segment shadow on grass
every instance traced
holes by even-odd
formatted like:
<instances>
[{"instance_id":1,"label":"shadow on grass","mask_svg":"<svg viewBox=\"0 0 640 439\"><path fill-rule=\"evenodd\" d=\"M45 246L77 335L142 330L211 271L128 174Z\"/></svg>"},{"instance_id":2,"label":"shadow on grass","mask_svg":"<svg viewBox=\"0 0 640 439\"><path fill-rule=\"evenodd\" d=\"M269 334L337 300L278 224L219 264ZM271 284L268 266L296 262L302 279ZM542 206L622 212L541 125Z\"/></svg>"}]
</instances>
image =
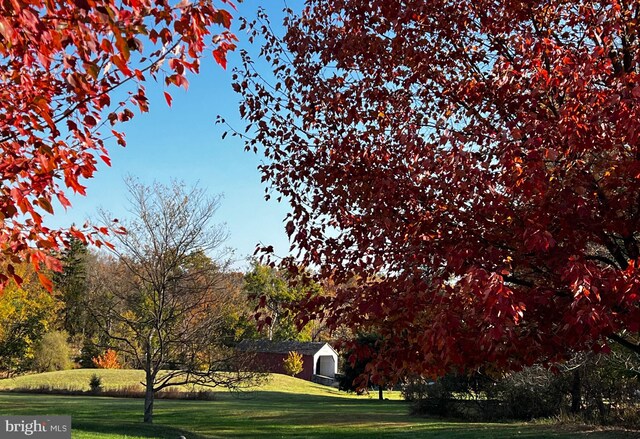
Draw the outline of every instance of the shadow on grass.
<instances>
[{"instance_id":1,"label":"shadow on grass","mask_svg":"<svg viewBox=\"0 0 640 439\"><path fill-rule=\"evenodd\" d=\"M470 439L487 438L509 439L514 437L544 439L563 437L551 431L545 433L539 428L508 424L475 424L409 416L409 406L404 401L382 401L366 398L356 399L314 395L304 396L282 392L256 392L251 398L246 394L239 398L228 395L213 402L216 415L213 419L206 411L193 411L190 405L173 405L171 410L162 412L162 423L175 424L185 416L187 410L191 410L191 422L204 428L208 437L225 437L244 438L261 437L306 438L414 438Z\"/></svg>"},{"instance_id":2,"label":"shadow on grass","mask_svg":"<svg viewBox=\"0 0 640 439\"><path fill-rule=\"evenodd\" d=\"M130 437L169 439L176 439L182 436L192 439L205 439L205 436L195 434L187 430L184 421L176 426L170 426L159 423L149 425L141 422L143 410L143 399L76 396L63 396L8 393L4 394L0 393L0 413L19 415L27 414L40 415L70 415L72 419L72 431L85 437L92 437L96 435L104 435L110 438L121 437Z\"/></svg>"},{"instance_id":3,"label":"shadow on grass","mask_svg":"<svg viewBox=\"0 0 640 439\"><path fill-rule=\"evenodd\" d=\"M293 394L282 392L256 392L249 398L247 394L240 398L227 394L218 394L218 399L213 401L157 400L153 426L141 423L143 400L96 397L0 394L0 414L71 414L74 432L84 438L102 437L108 439L128 437L175 439L182 435L189 439L274 437L289 438L355 438L500 439L522 438L531 439L626 439L639 438L638 433L566 431L553 426L516 423L472 423L410 416L407 404L401 401L382 401L366 398L343 398L331 396Z\"/></svg>"},{"instance_id":4,"label":"shadow on grass","mask_svg":"<svg viewBox=\"0 0 640 439\"><path fill-rule=\"evenodd\" d=\"M185 436L189 439L206 439L205 436L199 435L187 430L172 427L160 424L154 424L148 425L141 422L135 423L121 423L116 420L112 423L107 424L103 420L94 422L86 421L72 422L72 431L81 431L85 433L115 436L120 436L126 438L137 437L146 438L169 439L176 439L181 436Z\"/></svg>"},{"instance_id":5,"label":"shadow on grass","mask_svg":"<svg viewBox=\"0 0 640 439\"><path fill-rule=\"evenodd\" d=\"M257 391L219 392L215 393L215 400L220 401L231 401L229 400L250 401L254 400L259 401L280 402L293 401L291 400L318 403L344 403L359 404L363 403L380 404L393 404L408 405L404 400L380 400L376 397L366 396L351 396L342 392L336 395L319 395L299 394L282 391L263 391L259 390Z\"/></svg>"}]
</instances>

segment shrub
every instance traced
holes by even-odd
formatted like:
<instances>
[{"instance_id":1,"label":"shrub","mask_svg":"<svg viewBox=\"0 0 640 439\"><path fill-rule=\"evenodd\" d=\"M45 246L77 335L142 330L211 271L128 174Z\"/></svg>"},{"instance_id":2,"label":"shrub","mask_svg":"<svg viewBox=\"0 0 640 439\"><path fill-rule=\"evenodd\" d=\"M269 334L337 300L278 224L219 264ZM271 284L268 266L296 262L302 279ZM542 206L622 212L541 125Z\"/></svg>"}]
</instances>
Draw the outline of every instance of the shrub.
<instances>
[{"instance_id":1,"label":"shrub","mask_svg":"<svg viewBox=\"0 0 640 439\"><path fill-rule=\"evenodd\" d=\"M401 393L404 399L409 402L413 402L422 400L427 398L428 392L427 394L428 387L434 384L434 380L429 380L422 377L417 377L408 379L404 382L402 386Z\"/></svg>"},{"instance_id":2,"label":"shrub","mask_svg":"<svg viewBox=\"0 0 640 439\"><path fill-rule=\"evenodd\" d=\"M286 359L284 360L283 365L285 372L289 375L294 376L302 372L303 368L303 359L301 354L296 352L290 351Z\"/></svg>"},{"instance_id":3,"label":"shrub","mask_svg":"<svg viewBox=\"0 0 640 439\"><path fill-rule=\"evenodd\" d=\"M93 394L97 394L101 392L102 390L102 379L97 374L93 374L89 382L90 389Z\"/></svg>"},{"instance_id":4,"label":"shrub","mask_svg":"<svg viewBox=\"0 0 640 439\"><path fill-rule=\"evenodd\" d=\"M450 374L431 382L420 379L414 379L408 383L403 391L404 398L413 402L413 411L417 413L469 419L498 420L507 418L514 419L528 419L555 415L559 413L564 401L565 390L556 376L541 367L533 367L521 372L511 374L495 382L484 374L474 373L467 375Z\"/></svg>"},{"instance_id":5,"label":"shrub","mask_svg":"<svg viewBox=\"0 0 640 439\"><path fill-rule=\"evenodd\" d=\"M584 421L605 424L613 424L635 428L640 426L639 406L640 384L640 356L614 349L610 355L582 355L576 359L574 369L574 377L581 389L577 395L574 414L579 414Z\"/></svg>"},{"instance_id":6,"label":"shrub","mask_svg":"<svg viewBox=\"0 0 640 439\"><path fill-rule=\"evenodd\" d=\"M504 415L509 418L529 420L535 418L557 416L567 401L567 389L563 382L562 376L553 373L541 366L534 366L507 376L497 383L496 392L504 403L505 411Z\"/></svg>"},{"instance_id":7,"label":"shrub","mask_svg":"<svg viewBox=\"0 0 640 439\"><path fill-rule=\"evenodd\" d=\"M615 351L608 355L585 353L576 354L570 361L555 365L555 373L540 365L535 365L518 372L509 373L495 382L480 374L472 374L465 376L447 375L432 383L419 377L407 381L403 390L404 399L412 402L414 413L489 420L512 419L530 420L534 418L571 416L566 419L589 423L612 424L635 429L640 425L638 397L640 393L640 358L636 355Z\"/></svg>"},{"instance_id":8,"label":"shrub","mask_svg":"<svg viewBox=\"0 0 640 439\"><path fill-rule=\"evenodd\" d=\"M436 380L429 380L421 377L417 377L407 380L402 389L405 400L411 401L413 406L412 411L417 414L426 414L451 417L458 417L469 419L482 418L485 412L489 407L493 408L496 402L483 397L488 393L485 389L490 385L491 380L479 373L467 375L449 374Z\"/></svg>"},{"instance_id":9,"label":"shrub","mask_svg":"<svg viewBox=\"0 0 640 439\"><path fill-rule=\"evenodd\" d=\"M97 368L104 369L120 369L122 368L118 360L116 351L111 349L107 349L107 351L103 355L99 355L96 357L92 358L93 363Z\"/></svg>"},{"instance_id":10,"label":"shrub","mask_svg":"<svg viewBox=\"0 0 640 439\"><path fill-rule=\"evenodd\" d=\"M120 386L118 388L105 390L103 394L106 396L110 396L130 398L144 398L145 392L141 385L137 384L130 384L126 385Z\"/></svg>"},{"instance_id":11,"label":"shrub","mask_svg":"<svg viewBox=\"0 0 640 439\"><path fill-rule=\"evenodd\" d=\"M70 369L72 365L71 358L71 350L67 341L67 333L63 331L54 331L46 333L38 343L34 353L34 369L41 372L64 370Z\"/></svg>"}]
</instances>

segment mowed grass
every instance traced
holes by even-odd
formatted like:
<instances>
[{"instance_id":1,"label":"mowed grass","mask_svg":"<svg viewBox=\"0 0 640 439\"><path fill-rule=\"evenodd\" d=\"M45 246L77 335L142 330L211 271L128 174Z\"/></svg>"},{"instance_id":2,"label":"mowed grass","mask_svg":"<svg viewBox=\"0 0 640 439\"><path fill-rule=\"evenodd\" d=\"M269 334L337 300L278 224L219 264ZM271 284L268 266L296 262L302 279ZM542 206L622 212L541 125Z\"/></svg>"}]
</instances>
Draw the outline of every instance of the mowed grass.
<instances>
[{"instance_id":1,"label":"mowed grass","mask_svg":"<svg viewBox=\"0 0 640 439\"><path fill-rule=\"evenodd\" d=\"M32 414L65 414L73 416L73 439L132 439L155 438L177 439L182 434L188 439L273 437L288 438L423 438L456 439L494 438L498 439L519 438L591 439L620 438L630 439L640 437L639 432L575 432L559 431L551 426L510 423L499 424L455 422L415 417L408 415L408 406L400 401L378 401L374 398L356 397L289 377L275 375L263 388L240 394L220 392L213 401L156 400L154 426L141 424L143 400L101 397L21 394L0 393L0 413L7 415ZM136 376L129 371L121 371L120 381L123 386Z\"/></svg>"},{"instance_id":2,"label":"mowed grass","mask_svg":"<svg viewBox=\"0 0 640 439\"><path fill-rule=\"evenodd\" d=\"M144 380L144 371L138 370L96 369L76 369L74 370L62 371L23 375L18 377L0 380L0 390L39 388L46 387L53 389L68 390L82 390L86 391L90 390L89 382L93 374L101 376L103 388L113 390L133 386L138 386L143 389L141 382Z\"/></svg>"},{"instance_id":3,"label":"mowed grass","mask_svg":"<svg viewBox=\"0 0 640 439\"><path fill-rule=\"evenodd\" d=\"M89 381L94 374L98 375L101 379L103 388L107 390L113 390L133 388L143 391L144 371L140 370L88 369L78 369L72 370L32 374L6 379L0 379L0 390L33 389L42 388L79 391L90 391ZM277 392L308 395L331 396L346 398L354 398L356 395L339 391L336 389L280 374L270 374L260 386L254 387L245 387L240 389L241 397L249 397L256 392ZM178 386L171 388L185 391L198 390L211 390L216 393L229 393L228 389L224 387L217 387L213 389L195 386ZM400 392L384 392L385 398L395 400L401 399ZM377 391L367 397L371 398L377 398Z\"/></svg>"}]
</instances>

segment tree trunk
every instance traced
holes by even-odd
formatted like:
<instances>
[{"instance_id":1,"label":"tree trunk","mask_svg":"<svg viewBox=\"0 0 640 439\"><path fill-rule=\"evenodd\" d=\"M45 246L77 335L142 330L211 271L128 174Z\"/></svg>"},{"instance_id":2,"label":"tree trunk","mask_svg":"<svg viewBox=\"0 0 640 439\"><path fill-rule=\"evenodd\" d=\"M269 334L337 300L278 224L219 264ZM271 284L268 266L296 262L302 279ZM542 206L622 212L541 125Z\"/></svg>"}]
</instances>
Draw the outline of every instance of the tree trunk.
<instances>
[{"instance_id":1,"label":"tree trunk","mask_svg":"<svg viewBox=\"0 0 640 439\"><path fill-rule=\"evenodd\" d=\"M271 341L273 338L274 333L279 315L277 312L273 312L272 318L271 322L268 327L268 339Z\"/></svg>"},{"instance_id":2,"label":"tree trunk","mask_svg":"<svg viewBox=\"0 0 640 439\"><path fill-rule=\"evenodd\" d=\"M600 417L600 423L604 423L606 419L607 411L604 401L601 395L596 396L596 403Z\"/></svg>"},{"instance_id":3,"label":"tree trunk","mask_svg":"<svg viewBox=\"0 0 640 439\"><path fill-rule=\"evenodd\" d=\"M379 400L383 400L384 399L383 394L383 386L381 385L378 386Z\"/></svg>"},{"instance_id":4,"label":"tree trunk","mask_svg":"<svg viewBox=\"0 0 640 439\"><path fill-rule=\"evenodd\" d=\"M573 379L571 389L571 413L576 414L580 411L581 401L581 386L580 369L576 368L573 373Z\"/></svg>"},{"instance_id":5,"label":"tree trunk","mask_svg":"<svg viewBox=\"0 0 640 439\"><path fill-rule=\"evenodd\" d=\"M152 382L150 387L148 382L145 393L144 410L144 423L152 423L153 417L154 394Z\"/></svg>"},{"instance_id":6,"label":"tree trunk","mask_svg":"<svg viewBox=\"0 0 640 439\"><path fill-rule=\"evenodd\" d=\"M145 357L145 386L144 417L143 419L144 423L152 423L153 418L154 392L155 373L152 373L152 368L151 345L149 340L147 340Z\"/></svg>"}]
</instances>

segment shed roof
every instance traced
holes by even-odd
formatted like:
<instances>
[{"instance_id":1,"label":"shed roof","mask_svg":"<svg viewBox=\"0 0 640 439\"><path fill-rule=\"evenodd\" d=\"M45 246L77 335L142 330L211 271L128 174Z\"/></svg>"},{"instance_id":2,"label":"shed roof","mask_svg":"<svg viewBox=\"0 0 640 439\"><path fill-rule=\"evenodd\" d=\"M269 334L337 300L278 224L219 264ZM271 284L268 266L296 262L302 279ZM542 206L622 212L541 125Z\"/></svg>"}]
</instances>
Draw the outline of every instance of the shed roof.
<instances>
[{"instance_id":1,"label":"shed roof","mask_svg":"<svg viewBox=\"0 0 640 439\"><path fill-rule=\"evenodd\" d=\"M243 340L238 344L237 349L248 352L275 353L287 354L289 352L293 351L298 352L304 355L314 355L326 345L330 347L326 342L311 342L289 341L254 340Z\"/></svg>"}]
</instances>

